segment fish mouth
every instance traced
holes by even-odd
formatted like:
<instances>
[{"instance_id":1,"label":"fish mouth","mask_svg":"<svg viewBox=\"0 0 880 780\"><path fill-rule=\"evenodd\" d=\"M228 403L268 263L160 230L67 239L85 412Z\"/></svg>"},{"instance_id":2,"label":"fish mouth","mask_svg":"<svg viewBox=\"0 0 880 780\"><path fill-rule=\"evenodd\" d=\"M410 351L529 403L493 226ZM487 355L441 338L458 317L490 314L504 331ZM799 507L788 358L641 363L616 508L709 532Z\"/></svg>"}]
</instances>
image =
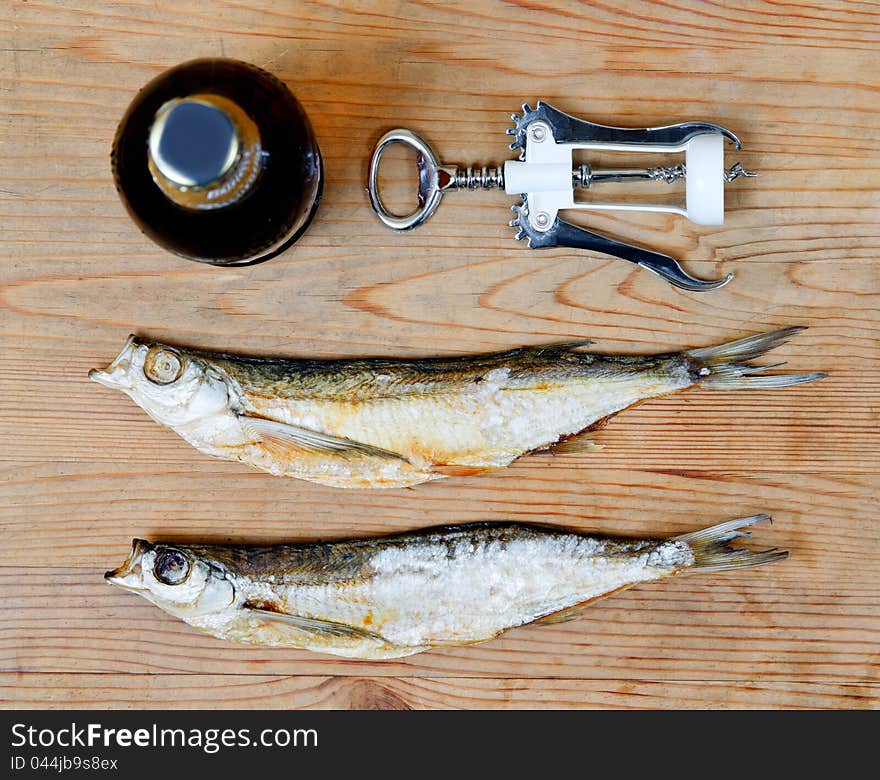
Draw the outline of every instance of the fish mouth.
<instances>
[{"instance_id":1,"label":"fish mouth","mask_svg":"<svg viewBox=\"0 0 880 780\"><path fill-rule=\"evenodd\" d=\"M137 586L125 580L125 578L116 575L111 571L107 571L104 576L105 581L110 584L115 585L129 591L135 592L144 590L146 589Z\"/></svg>"},{"instance_id":2,"label":"fish mouth","mask_svg":"<svg viewBox=\"0 0 880 780\"><path fill-rule=\"evenodd\" d=\"M148 542L140 539L133 539L132 548L127 558L119 568L105 572L104 577L108 583L121 587L127 590L136 591L145 590L140 586L141 578L141 561L143 554L153 546Z\"/></svg>"},{"instance_id":3,"label":"fish mouth","mask_svg":"<svg viewBox=\"0 0 880 780\"><path fill-rule=\"evenodd\" d=\"M114 360L104 369L91 369L88 375L91 380L109 388L125 390L132 388L127 376L131 366L131 359L137 345L135 334L130 334L124 346Z\"/></svg>"}]
</instances>

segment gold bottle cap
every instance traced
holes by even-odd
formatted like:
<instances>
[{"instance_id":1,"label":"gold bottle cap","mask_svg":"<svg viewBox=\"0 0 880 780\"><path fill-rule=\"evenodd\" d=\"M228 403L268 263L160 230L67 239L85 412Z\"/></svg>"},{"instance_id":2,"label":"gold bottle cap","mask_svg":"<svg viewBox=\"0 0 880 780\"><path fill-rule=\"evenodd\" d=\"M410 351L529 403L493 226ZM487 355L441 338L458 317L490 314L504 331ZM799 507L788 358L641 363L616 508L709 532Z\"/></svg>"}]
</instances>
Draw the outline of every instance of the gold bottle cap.
<instances>
[{"instance_id":1,"label":"gold bottle cap","mask_svg":"<svg viewBox=\"0 0 880 780\"><path fill-rule=\"evenodd\" d=\"M258 129L235 103L221 96L205 94L171 100L164 104L157 113L148 137L148 165L154 180L167 197L179 205L194 209L218 208L238 199L254 182L263 163Z\"/></svg>"}]
</instances>

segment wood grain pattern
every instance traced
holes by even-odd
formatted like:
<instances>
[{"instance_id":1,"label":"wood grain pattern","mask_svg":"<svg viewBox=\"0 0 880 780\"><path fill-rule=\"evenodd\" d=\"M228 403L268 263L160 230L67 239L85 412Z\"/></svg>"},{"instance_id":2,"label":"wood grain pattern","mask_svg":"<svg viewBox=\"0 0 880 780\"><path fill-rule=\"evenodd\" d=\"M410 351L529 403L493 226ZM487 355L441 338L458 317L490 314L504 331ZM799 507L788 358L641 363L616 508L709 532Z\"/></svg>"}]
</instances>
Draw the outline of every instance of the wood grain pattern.
<instances>
[{"instance_id":1,"label":"wood grain pattern","mask_svg":"<svg viewBox=\"0 0 880 780\"><path fill-rule=\"evenodd\" d=\"M880 288L877 178L880 143L880 9L864 3L595 2L309 2L15 0L0 5L0 628L0 707L880 707L880 523ZM255 354L319 356L460 354L572 338L592 338L603 351L644 352L702 346L793 323L811 327L778 352L792 370L824 370L831 376L819 384L779 392L691 393L651 401L618 417L596 437L601 453L526 458L500 474L380 492L342 491L272 477L202 456L120 395L87 382L86 371L113 357L129 332L205 347ZM641 587L602 603L573 624L518 629L488 644L370 665L302 653L235 647L200 635L139 599L106 587L99 574L122 559L132 537L245 541L332 538L475 520L543 521L629 535L675 534L757 510L775 515L757 538L792 551L786 563L739 575L684 579ZM723 290L701 295L679 291L621 261L560 250L531 252L512 240L506 198L496 192L449 195L431 223L411 235L393 235L374 219L364 192L367 158L376 137L393 125L417 129L451 162L499 162L506 158L508 113L539 97L575 114L611 124L654 125L700 117L728 126L743 138L742 163L763 175L729 186L725 226L699 227L665 215L590 215L590 227L677 255L696 276L737 275ZM325 158L327 181L319 217L293 250L259 267L231 270L208 269L164 254L142 237L123 212L109 175L109 146L117 121L138 88L162 70L192 57L220 55L248 60L285 78L310 113Z\"/></svg>"},{"instance_id":2,"label":"wood grain pattern","mask_svg":"<svg viewBox=\"0 0 880 780\"><path fill-rule=\"evenodd\" d=\"M747 707L757 709L845 708L868 709L876 699L878 685L780 683L745 679L737 688L720 682L684 682L527 679L493 679L450 677L351 677L244 675L149 675L138 681L130 675L99 674L22 676L0 673L0 700L14 690L20 706L27 709L64 708L74 702L79 709L105 709L109 707L163 709L270 708L355 709L560 709L653 708L708 709ZM214 701L206 701L205 689L217 692Z\"/></svg>"}]
</instances>

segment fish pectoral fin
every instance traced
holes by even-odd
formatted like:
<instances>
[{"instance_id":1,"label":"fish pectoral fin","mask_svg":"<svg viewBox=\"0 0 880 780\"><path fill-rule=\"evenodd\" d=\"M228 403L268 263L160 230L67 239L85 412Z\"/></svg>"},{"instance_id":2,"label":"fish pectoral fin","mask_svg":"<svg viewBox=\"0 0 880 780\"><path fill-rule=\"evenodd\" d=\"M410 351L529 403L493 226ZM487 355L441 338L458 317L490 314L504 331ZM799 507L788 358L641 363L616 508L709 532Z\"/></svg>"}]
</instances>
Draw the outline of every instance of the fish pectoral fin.
<instances>
[{"instance_id":1,"label":"fish pectoral fin","mask_svg":"<svg viewBox=\"0 0 880 780\"><path fill-rule=\"evenodd\" d=\"M267 621L280 623L287 626L293 627L308 633L318 634L328 637L368 640L389 644L381 635L359 628L338 622L272 611L253 606L244 606L244 610Z\"/></svg>"},{"instance_id":2,"label":"fish pectoral fin","mask_svg":"<svg viewBox=\"0 0 880 780\"><path fill-rule=\"evenodd\" d=\"M247 415L240 415L240 420L248 434L283 452L292 449L304 452L341 457L368 456L399 460L409 462L405 457L397 453L342 437L338 437L316 431L303 427Z\"/></svg>"}]
</instances>

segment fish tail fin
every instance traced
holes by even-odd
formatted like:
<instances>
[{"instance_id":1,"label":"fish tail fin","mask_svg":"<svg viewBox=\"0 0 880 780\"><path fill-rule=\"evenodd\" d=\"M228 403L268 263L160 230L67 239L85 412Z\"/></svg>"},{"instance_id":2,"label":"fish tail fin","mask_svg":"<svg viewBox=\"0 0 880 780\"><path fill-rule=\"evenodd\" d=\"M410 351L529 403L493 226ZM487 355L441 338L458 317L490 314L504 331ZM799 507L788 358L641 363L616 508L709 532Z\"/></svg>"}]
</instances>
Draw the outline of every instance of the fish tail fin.
<instances>
[{"instance_id":1,"label":"fish tail fin","mask_svg":"<svg viewBox=\"0 0 880 780\"><path fill-rule=\"evenodd\" d=\"M734 539L751 537L751 533L740 529L762 522L771 521L770 515L762 514L721 523L695 532L674 537L676 541L684 542L690 547L694 555L694 562L690 568L703 572L716 572L761 565L788 558L788 552L776 549L754 552L744 548L731 548L728 543Z\"/></svg>"},{"instance_id":2,"label":"fish tail fin","mask_svg":"<svg viewBox=\"0 0 880 780\"><path fill-rule=\"evenodd\" d=\"M699 386L716 389L762 389L788 387L814 381L826 377L825 373L804 373L765 375L765 371L780 367L783 363L766 366L755 366L750 361L783 344L793 335L806 328L802 326L794 326L748 337L717 346L692 350L685 353L696 364L693 369L697 376Z\"/></svg>"}]
</instances>

